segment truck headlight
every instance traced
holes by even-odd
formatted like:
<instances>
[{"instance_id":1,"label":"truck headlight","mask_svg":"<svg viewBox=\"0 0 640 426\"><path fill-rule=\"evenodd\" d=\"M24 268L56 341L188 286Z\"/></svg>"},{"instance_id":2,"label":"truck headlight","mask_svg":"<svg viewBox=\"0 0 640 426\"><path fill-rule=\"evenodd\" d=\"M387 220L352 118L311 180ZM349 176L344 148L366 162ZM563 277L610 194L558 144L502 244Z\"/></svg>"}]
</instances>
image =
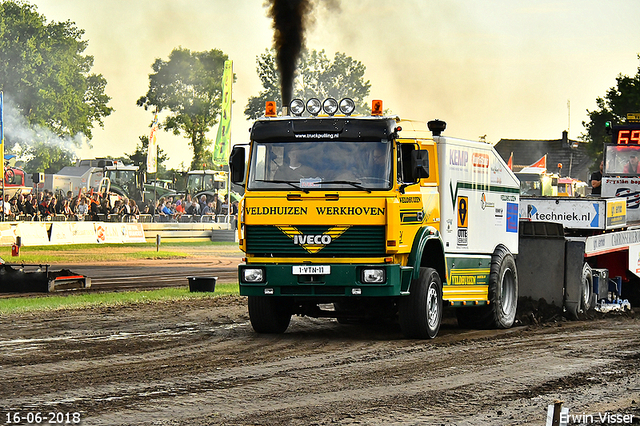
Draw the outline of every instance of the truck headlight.
<instances>
[{"instance_id":1,"label":"truck headlight","mask_svg":"<svg viewBox=\"0 0 640 426\"><path fill-rule=\"evenodd\" d=\"M381 268L366 268L362 270L361 282L366 283L384 283L386 280L386 276L385 269Z\"/></svg>"},{"instance_id":2,"label":"truck headlight","mask_svg":"<svg viewBox=\"0 0 640 426\"><path fill-rule=\"evenodd\" d=\"M263 268L246 268L242 270L242 274L243 282L256 283L264 282L265 275Z\"/></svg>"}]
</instances>

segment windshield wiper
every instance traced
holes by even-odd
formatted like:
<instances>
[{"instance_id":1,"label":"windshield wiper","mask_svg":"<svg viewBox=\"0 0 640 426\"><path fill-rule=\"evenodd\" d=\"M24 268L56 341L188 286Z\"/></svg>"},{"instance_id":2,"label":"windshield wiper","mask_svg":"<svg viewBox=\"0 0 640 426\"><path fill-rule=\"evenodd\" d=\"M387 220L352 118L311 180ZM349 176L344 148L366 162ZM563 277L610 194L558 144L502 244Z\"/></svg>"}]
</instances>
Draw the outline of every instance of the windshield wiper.
<instances>
[{"instance_id":1,"label":"windshield wiper","mask_svg":"<svg viewBox=\"0 0 640 426\"><path fill-rule=\"evenodd\" d=\"M293 182L292 181L280 180L260 180L256 179L255 181L257 182L272 183L276 183L287 184L296 189L302 191L306 193L309 193L309 189L303 188L297 185Z\"/></svg>"},{"instance_id":2,"label":"windshield wiper","mask_svg":"<svg viewBox=\"0 0 640 426\"><path fill-rule=\"evenodd\" d=\"M349 181L342 180L336 181L324 181L320 183L325 184L345 184L350 185L358 189L366 191L369 193L373 192L371 190L365 187L363 187L361 182Z\"/></svg>"}]
</instances>

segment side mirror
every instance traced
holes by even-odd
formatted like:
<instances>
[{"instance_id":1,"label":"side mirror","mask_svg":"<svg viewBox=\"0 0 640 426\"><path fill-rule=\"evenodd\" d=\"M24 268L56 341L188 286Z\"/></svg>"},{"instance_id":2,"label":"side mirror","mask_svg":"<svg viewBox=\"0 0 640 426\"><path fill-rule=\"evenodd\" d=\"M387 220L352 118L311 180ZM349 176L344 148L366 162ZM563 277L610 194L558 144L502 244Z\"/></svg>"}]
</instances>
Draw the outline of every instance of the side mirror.
<instances>
[{"instance_id":1,"label":"side mirror","mask_svg":"<svg viewBox=\"0 0 640 426\"><path fill-rule=\"evenodd\" d=\"M245 148L240 146L234 146L229 159L229 165L231 178L231 182L240 185L244 185L245 169Z\"/></svg>"},{"instance_id":2,"label":"side mirror","mask_svg":"<svg viewBox=\"0 0 640 426\"><path fill-rule=\"evenodd\" d=\"M429 178L429 166L428 151L420 150L415 150L411 152L411 166L414 175L415 181L419 180L421 178Z\"/></svg>"}]
</instances>

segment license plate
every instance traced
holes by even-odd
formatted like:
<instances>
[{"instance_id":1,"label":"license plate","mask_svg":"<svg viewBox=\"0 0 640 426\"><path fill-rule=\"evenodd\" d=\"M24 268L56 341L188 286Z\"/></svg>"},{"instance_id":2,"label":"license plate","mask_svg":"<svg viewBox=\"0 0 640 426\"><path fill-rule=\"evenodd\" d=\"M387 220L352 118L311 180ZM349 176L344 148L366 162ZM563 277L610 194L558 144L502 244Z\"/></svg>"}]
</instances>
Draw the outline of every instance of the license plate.
<instances>
[{"instance_id":1,"label":"license plate","mask_svg":"<svg viewBox=\"0 0 640 426\"><path fill-rule=\"evenodd\" d=\"M292 272L295 275L326 275L330 274L330 265L294 265Z\"/></svg>"}]
</instances>

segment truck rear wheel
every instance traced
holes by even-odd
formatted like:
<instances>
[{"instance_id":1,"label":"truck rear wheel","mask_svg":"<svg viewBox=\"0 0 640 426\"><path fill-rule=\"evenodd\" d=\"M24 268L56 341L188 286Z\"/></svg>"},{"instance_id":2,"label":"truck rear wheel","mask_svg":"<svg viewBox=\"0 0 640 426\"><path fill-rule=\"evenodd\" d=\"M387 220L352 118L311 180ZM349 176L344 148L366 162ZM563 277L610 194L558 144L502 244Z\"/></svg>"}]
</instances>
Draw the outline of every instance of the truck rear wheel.
<instances>
[{"instance_id":1,"label":"truck rear wheel","mask_svg":"<svg viewBox=\"0 0 640 426\"><path fill-rule=\"evenodd\" d=\"M291 319L292 313L291 305L288 299L280 297L248 296L248 309L251 323L253 328L257 333L278 334L284 333L288 327Z\"/></svg>"},{"instance_id":2,"label":"truck rear wheel","mask_svg":"<svg viewBox=\"0 0 640 426\"><path fill-rule=\"evenodd\" d=\"M437 334L441 325L443 309L442 290L442 282L436 270L432 268L421 267L419 273L419 278L411 283L410 294L400 299L398 308L399 318L399 322L403 333L406 337L423 339L430 338L434 338Z\"/></svg>"},{"instance_id":3,"label":"truck rear wheel","mask_svg":"<svg viewBox=\"0 0 640 426\"><path fill-rule=\"evenodd\" d=\"M505 329L510 327L514 324L517 307L518 291L518 279L516 265L513 256L505 246L498 246L495 251L492 257L489 281L489 297L491 314L488 318L492 327Z\"/></svg>"},{"instance_id":4,"label":"truck rear wheel","mask_svg":"<svg viewBox=\"0 0 640 426\"><path fill-rule=\"evenodd\" d=\"M504 329L509 328L513 325L517 309L518 287L517 269L512 254L503 246L498 246L492 256L488 290L489 305L478 307L463 307L455 309L459 327L467 328L481 328L485 329L498 328Z\"/></svg>"}]
</instances>

